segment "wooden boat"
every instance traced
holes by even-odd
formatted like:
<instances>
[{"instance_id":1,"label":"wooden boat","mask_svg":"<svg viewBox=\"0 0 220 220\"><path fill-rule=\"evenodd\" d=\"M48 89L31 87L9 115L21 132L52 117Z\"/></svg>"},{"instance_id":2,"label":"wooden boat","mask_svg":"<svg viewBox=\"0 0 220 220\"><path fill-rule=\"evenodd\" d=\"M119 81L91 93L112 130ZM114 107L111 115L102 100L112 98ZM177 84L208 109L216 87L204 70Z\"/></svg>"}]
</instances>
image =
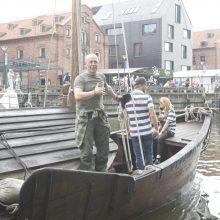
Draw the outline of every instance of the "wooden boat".
<instances>
[{"instance_id":1,"label":"wooden boat","mask_svg":"<svg viewBox=\"0 0 220 220\"><path fill-rule=\"evenodd\" d=\"M166 140L167 145L170 158L158 165L148 166L146 170L138 174L132 175L120 173L102 173L65 169L50 168L40 169L32 174L25 182L21 189L18 215L15 219L22 220L26 219L37 220L41 219L66 220L72 219L83 220L128 220L154 210L176 199L183 192L189 189L195 177L196 168L200 153L208 134L211 122L211 116L205 116L199 121L188 122L180 121L177 125L177 132L175 136ZM30 132L36 135L36 130Z\"/></svg>"}]
</instances>

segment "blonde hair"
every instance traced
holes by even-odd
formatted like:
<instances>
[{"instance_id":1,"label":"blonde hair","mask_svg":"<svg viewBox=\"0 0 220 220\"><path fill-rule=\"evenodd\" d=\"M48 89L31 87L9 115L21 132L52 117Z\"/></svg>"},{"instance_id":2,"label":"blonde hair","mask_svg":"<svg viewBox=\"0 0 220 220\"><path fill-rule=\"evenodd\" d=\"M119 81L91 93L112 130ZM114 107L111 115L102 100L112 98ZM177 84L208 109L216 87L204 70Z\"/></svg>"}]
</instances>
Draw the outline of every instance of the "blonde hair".
<instances>
[{"instance_id":1,"label":"blonde hair","mask_svg":"<svg viewBox=\"0 0 220 220\"><path fill-rule=\"evenodd\" d=\"M174 109L174 108L169 98L165 97L161 97L160 100L161 101L164 103L164 110L167 112L172 109Z\"/></svg>"}]
</instances>

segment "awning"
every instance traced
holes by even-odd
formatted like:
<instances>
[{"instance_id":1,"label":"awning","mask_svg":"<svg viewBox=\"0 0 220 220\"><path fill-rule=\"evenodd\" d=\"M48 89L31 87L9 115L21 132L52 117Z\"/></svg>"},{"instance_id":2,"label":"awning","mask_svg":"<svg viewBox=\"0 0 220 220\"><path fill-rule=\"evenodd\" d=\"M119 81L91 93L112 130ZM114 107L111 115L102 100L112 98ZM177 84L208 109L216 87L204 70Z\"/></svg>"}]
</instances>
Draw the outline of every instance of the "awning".
<instances>
[{"instance_id":1,"label":"awning","mask_svg":"<svg viewBox=\"0 0 220 220\"><path fill-rule=\"evenodd\" d=\"M30 61L22 60L16 60L12 61L8 61L7 68L8 69L13 69L14 72L23 72L34 71L51 70L55 70L64 72L62 67L54 66L49 65L44 63L38 63ZM4 72L5 70L5 64L4 62L0 62L0 72Z\"/></svg>"}]
</instances>

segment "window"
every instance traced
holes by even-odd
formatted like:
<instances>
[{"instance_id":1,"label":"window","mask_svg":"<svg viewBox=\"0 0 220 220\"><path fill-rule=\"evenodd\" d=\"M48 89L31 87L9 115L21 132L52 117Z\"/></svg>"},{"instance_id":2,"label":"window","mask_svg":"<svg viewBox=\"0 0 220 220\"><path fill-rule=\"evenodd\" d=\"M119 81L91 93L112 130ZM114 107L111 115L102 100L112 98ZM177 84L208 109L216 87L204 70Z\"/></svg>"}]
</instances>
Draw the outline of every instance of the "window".
<instances>
[{"instance_id":1,"label":"window","mask_svg":"<svg viewBox=\"0 0 220 220\"><path fill-rule=\"evenodd\" d=\"M187 29L183 29L183 37L189 39L191 39L191 31Z\"/></svg>"},{"instance_id":2,"label":"window","mask_svg":"<svg viewBox=\"0 0 220 220\"><path fill-rule=\"evenodd\" d=\"M83 45L86 45L87 41L87 33L86 32L82 32L81 35L81 40Z\"/></svg>"},{"instance_id":3,"label":"window","mask_svg":"<svg viewBox=\"0 0 220 220\"><path fill-rule=\"evenodd\" d=\"M54 20L55 22L56 23L57 23L61 21L65 18L64 16L56 15Z\"/></svg>"},{"instance_id":4,"label":"window","mask_svg":"<svg viewBox=\"0 0 220 220\"><path fill-rule=\"evenodd\" d=\"M181 68L182 71L186 71L191 70L191 67L189 66L182 65Z\"/></svg>"},{"instance_id":5,"label":"window","mask_svg":"<svg viewBox=\"0 0 220 220\"><path fill-rule=\"evenodd\" d=\"M164 43L164 48L166 52L173 52L173 43L167 42Z\"/></svg>"},{"instance_id":6,"label":"window","mask_svg":"<svg viewBox=\"0 0 220 220\"><path fill-rule=\"evenodd\" d=\"M43 22L43 20L35 19L33 19L32 22L32 26L37 26Z\"/></svg>"},{"instance_id":7,"label":"window","mask_svg":"<svg viewBox=\"0 0 220 220\"><path fill-rule=\"evenodd\" d=\"M156 33L157 27L157 25L155 24L144 24L142 27L142 31L143 35L148 34L152 34Z\"/></svg>"},{"instance_id":8,"label":"window","mask_svg":"<svg viewBox=\"0 0 220 220\"><path fill-rule=\"evenodd\" d=\"M193 57L193 63L195 66L196 63L196 59L194 55Z\"/></svg>"},{"instance_id":9,"label":"window","mask_svg":"<svg viewBox=\"0 0 220 220\"><path fill-rule=\"evenodd\" d=\"M32 30L30 29L24 28L20 28L20 35L24 35L30 32Z\"/></svg>"},{"instance_id":10,"label":"window","mask_svg":"<svg viewBox=\"0 0 220 220\"><path fill-rule=\"evenodd\" d=\"M66 36L67 37L71 37L71 29L69 28L67 28L65 32Z\"/></svg>"},{"instance_id":11,"label":"window","mask_svg":"<svg viewBox=\"0 0 220 220\"><path fill-rule=\"evenodd\" d=\"M0 38L6 35L8 33L2 32L0 32Z\"/></svg>"},{"instance_id":12,"label":"window","mask_svg":"<svg viewBox=\"0 0 220 220\"><path fill-rule=\"evenodd\" d=\"M181 23L181 6L176 4L175 7L175 22L177 23Z\"/></svg>"},{"instance_id":13,"label":"window","mask_svg":"<svg viewBox=\"0 0 220 220\"><path fill-rule=\"evenodd\" d=\"M65 52L67 57L71 57L71 48L66 48Z\"/></svg>"},{"instance_id":14,"label":"window","mask_svg":"<svg viewBox=\"0 0 220 220\"><path fill-rule=\"evenodd\" d=\"M208 42L206 41L201 41L200 44L201 47L207 47L208 46Z\"/></svg>"},{"instance_id":15,"label":"window","mask_svg":"<svg viewBox=\"0 0 220 220\"><path fill-rule=\"evenodd\" d=\"M101 56L100 52L95 52L95 54L98 58L98 62L102 61L101 60Z\"/></svg>"},{"instance_id":16,"label":"window","mask_svg":"<svg viewBox=\"0 0 220 220\"><path fill-rule=\"evenodd\" d=\"M49 31L52 27L53 26L47 25L42 25L40 26L41 32L45 32Z\"/></svg>"},{"instance_id":17,"label":"window","mask_svg":"<svg viewBox=\"0 0 220 220\"><path fill-rule=\"evenodd\" d=\"M12 30L18 26L17 24L9 23L8 25L8 29L11 30Z\"/></svg>"},{"instance_id":18,"label":"window","mask_svg":"<svg viewBox=\"0 0 220 220\"><path fill-rule=\"evenodd\" d=\"M170 39L174 39L174 26L172 25L168 25L168 38Z\"/></svg>"},{"instance_id":19,"label":"window","mask_svg":"<svg viewBox=\"0 0 220 220\"><path fill-rule=\"evenodd\" d=\"M121 35L122 33L122 27L118 27L118 28L113 29L115 28L106 29L106 34L109 35Z\"/></svg>"},{"instance_id":20,"label":"window","mask_svg":"<svg viewBox=\"0 0 220 220\"><path fill-rule=\"evenodd\" d=\"M19 59L23 59L23 54L24 56L23 50L18 50L17 53L17 58Z\"/></svg>"},{"instance_id":21,"label":"window","mask_svg":"<svg viewBox=\"0 0 220 220\"><path fill-rule=\"evenodd\" d=\"M200 60L201 62L205 62L205 56L200 56Z\"/></svg>"},{"instance_id":22,"label":"window","mask_svg":"<svg viewBox=\"0 0 220 220\"><path fill-rule=\"evenodd\" d=\"M97 35L96 33L95 38L96 43L101 43L101 37L98 33Z\"/></svg>"},{"instance_id":23,"label":"window","mask_svg":"<svg viewBox=\"0 0 220 220\"><path fill-rule=\"evenodd\" d=\"M87 17L83 16L81 18L82 23L86 24L84 23L86 23L86 18Z\"/></svg>"},{"instance_id":24,"label":"window","mask_svg":"<svg viewBox=\"0 0 220 220\"><path fill-rule=\"evenodd\" d=\"M42 47L43 48L39 48L39 57L44 58L46 57L46 49Z\"/></svg>"},{"instance_id":25,"label":"window","mask_svg":"<svg viewBox=\"0 0 220 220\"><path fill-rule=\"evenodd\" d=\"M110 45L109 48L109 56L116 56L116 47L117 49L117 55L118 53L118 49L119 49L117 44L117 46L113 45Z\"/></svg>"},{"instance_id":26,"label":"window","mask_svg":"<svg viewBox=\"0 0 220 220\"><path fill-rule=\"evenodd\" d=\"M213 38L214 37L214 33L209 33L211 32L207 33L207 38Z\"/></svg>"},{"instance_id":27,"label":"window","mask_svg":"<svg viewBox=\"0 0 220 220\"><path fill-rule=\"evenodd\" d=\"M142 43L135 43L133 47L134 57L141 57L142 55Z\"/></svg>"},{"instance_id":28,"label":"window","mask_svg":"<svg viewBox=\"0 0 220 220\"><path fill-rule=\"evenodd\" d=\"M174 69L174 62L173 61L165 60L165 70L173 71Z\"/></svg>"},{"instance_id":29,"label":"window","mask_svg":"<svg viewBox=\"0 0 220 220\"><path fill-rule=\"evenodd\" d=\"M187 47L185 45L181 45L181 58L186 59L187 57Z\"/></svg>"}]
</instances>

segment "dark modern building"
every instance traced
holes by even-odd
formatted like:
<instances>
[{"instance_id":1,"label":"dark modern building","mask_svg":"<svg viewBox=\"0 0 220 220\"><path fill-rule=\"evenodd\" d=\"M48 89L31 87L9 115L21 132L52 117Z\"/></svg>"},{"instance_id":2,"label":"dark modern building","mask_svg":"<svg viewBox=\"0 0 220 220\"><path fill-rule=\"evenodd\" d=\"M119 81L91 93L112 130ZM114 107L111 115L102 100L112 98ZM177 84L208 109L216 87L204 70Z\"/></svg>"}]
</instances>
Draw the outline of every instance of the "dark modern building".
<instances>
[{"instance_id":1,"label":"dark modern building","mask_svg":"<svg viewBox=\"0 0 220 220\"><path fill-rule=\"evenodd\" d=\"M141 67L151 67L155 66L158 68L172 71L187 70L191 69L192 63L192 52L191 35L192 25L186 11L182 1L178 0L129 0L129 1L106 5L93 9L94 15L94 19L108 37L109 41L109 68L117 68L117 62L119 67L120 68L124 68L128 62L131 68ZM127 45L127 56L126 54L125 45Z\"/></svg>"}]
</instances>

